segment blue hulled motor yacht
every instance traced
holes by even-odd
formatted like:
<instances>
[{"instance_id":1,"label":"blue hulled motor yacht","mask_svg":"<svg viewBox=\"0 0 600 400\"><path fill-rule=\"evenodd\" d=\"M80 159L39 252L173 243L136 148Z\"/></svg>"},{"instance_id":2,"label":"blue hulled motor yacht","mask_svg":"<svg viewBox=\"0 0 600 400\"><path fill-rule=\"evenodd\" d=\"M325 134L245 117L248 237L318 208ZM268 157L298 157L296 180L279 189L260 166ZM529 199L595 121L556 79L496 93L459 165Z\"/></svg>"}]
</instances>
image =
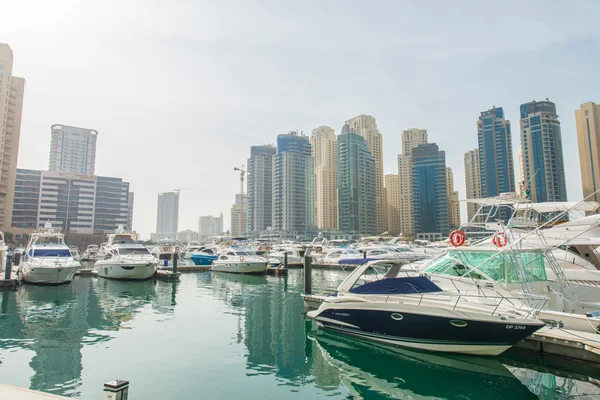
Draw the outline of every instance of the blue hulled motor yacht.
<instances>
[{"instance_id":1,"label":"blue hulled motor yacht","mask_svg":"<svg viewBox=\"0 0 600 400\"><path fill-rule=\"evenodd\" d=\"M532 317L534 310L525 311L514 307L507 297L480 297L476 295L464 295L457 291L445 291L426 277L407 272L405 276L398 272L405 262L398 260L374 260L357 267L339 287L335 295L327 297L317 310L308 312L308 317L316 320L321 328L387 344L426 350L481 355L498 355L544 326L544 322ZM372 276L380 273L383 267L393 271L385 274L388 278L373 280ZM541 297L538 305L542 306L545 300Z\"/></svg>"}]
</instances>

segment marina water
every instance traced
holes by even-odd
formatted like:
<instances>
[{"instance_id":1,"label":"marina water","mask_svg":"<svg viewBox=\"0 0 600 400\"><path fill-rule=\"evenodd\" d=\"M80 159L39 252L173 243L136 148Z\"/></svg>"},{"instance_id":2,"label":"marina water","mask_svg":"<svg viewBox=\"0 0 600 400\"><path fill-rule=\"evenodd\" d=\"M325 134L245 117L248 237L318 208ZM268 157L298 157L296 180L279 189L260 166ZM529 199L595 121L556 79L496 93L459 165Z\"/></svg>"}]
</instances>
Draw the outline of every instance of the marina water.
<instances>
[{"instance_id":1,"label":"marina water","mask_svg":"<svg viewBox=\"0 0 600 400\"><path fill-rule=\"evenodd\" d=\"M130 400L187 399L376 399L408 398L415 399L561 399L566 398L589 399L600 398L600 372L586 366L515 350L494 358L447 355L378 346L332 333L317 332L315 324L305 319L301 297L303 279L302 270L291 270L287 277L236 275L214 272L184 274L179 282L122 282L90 277L76 277L71 285L55 287L22 286L15 292L0 292L0 382L85 400L102 399L102 383L116 378L130 380ZM314 292L321 293L332 292L346 275L343 271L313 270Z\"/></svg>"}]
</instances>

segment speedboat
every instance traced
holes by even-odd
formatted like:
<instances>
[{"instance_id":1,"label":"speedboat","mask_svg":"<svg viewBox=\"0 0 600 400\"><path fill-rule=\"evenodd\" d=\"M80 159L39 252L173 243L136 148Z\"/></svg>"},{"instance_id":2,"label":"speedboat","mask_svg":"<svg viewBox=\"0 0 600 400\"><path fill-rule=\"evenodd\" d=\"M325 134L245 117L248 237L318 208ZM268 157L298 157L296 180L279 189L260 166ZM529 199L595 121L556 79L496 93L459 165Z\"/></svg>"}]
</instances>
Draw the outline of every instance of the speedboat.
<instances>
[{"instance_id":1,"label":"speedboat","mask_svg":"<svg viewBox=\"0 0 600 400\"><path fill-rule=\"evenodd\" d=\"M308 312L308 317L316 320L320 328L386 344L435 351L480 355L498 355L543 327L545 323L531 316L534 311L526 312L513 306L510 299L503 297L483 297L476 295L465 295L458 291L445 291L425 276L411 276L388 278L372 281L363 281L361 277L372 274L375 266L389 265L390 269L405 262L398 260L377 260L368 262L355 269L339 287L335 296L327 297L317 310Z\"/></svg>"},{"instance_id":2,"label":"speedboat","mask_svg":"<svg viewBox=\"0 0 600 400\"><path fill-rule=\"evenodd\" d=\"M187 252L190 253L190 258L194 265L198 265L205 266L212 265L212 262L218 258L218 254L220 251L217 245L204 245Z\"/></svg>"},{"instance_id":3,"label":"speedboat","mask_svg":"<svg viewBox=\"0 0 600 400\"><path fill-rule=\"evenodd\" d=\"M237 273L256 274L265 273L268 262L266 258L259 256L252 250L248 248L240 247L231 247L222 251L217 259L212 262L212 271Z\"/></svg>"},{"instance_id":4,"label":"speedboat","mask_svg":"<svg viewBox=\"0 0 600 400\"><path fill-rule=\"evenodd\" d=\"M130 280L143 280L151 278L155 274L158 264L158 260L152 255L148 249L137 241L137 234L118 230L116 233L109 234L107 243L103 245L102 250L98 253L97 260L94 267L99 277L111 279Z\"/></svg>"},{"instance_id":5,"label":"speedboat","mask_svg":"<svg viewBox=\"0 0 600 400\"><path fill-rule=\"evenodd\" d=\"M385 259L386 260L395 259L411 261L417 261L431 258L433 254L429 255L423 252L416 252L404 246L400 247L400 246L368 246L364 247L359 247L357 250L362 253L366 253L366 257L369 258Z\"/></svg>"},{"instance_id":6,"label":"speedboat","mask_svg":"<svg viewBox=\"0 0 600 400\"><path fill-rule=\"evenodd\" d=\"M325 255L313 255L313 263L316 264L332 266L338 266L345 267L345 265L340 263L340 260L351 259L359 258L364 256L364 254L355 249L351 248L337 248L327 252Z\"/></svg>"},{"instance_id":7,"label":"speedboat","mask_svg":"<svg viewBox=\"0 0 600 400\"><path fill-rule=\"evenodd\" d=\"M21 260L19 266L19 274L23 282L34 284L42 284L53 285L66 284L71 282L77 269L81 267L80 263L73 259L70 249L64 242L64 235L53 231L51 223L46 223L45 228L38 232L31 234L24 256Z\"/></svg>"},{"instance_id":8,"label":"speedboat","mask_svg":"<svg viewBox=\"0 0 600 400\"><path fill-rule=\"evenodd\" d=\"M287 267L302 267L305 250L299 246L288 245L284 246L275 247L268 255L269 258L278 260L282 264L284 264L287 253Z\"/></svg>"}]
</instances>

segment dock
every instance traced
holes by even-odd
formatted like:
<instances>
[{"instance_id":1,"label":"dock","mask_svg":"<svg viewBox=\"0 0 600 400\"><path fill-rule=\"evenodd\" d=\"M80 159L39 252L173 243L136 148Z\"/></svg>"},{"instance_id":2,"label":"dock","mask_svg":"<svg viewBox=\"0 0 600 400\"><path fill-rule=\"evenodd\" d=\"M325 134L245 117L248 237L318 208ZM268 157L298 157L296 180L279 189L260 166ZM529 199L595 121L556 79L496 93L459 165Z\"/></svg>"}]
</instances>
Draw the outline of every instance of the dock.
<instances>
[{"instance_id":1,"label":"dock","mask_svg":"<svg viewBox=\"0 0 600 400\"><path fill-rule=\"evenodd\" d=\"M210 265L178 265L177 267L177 271L182 272L204 272L212 270ZM161 267L157 269L159 270L158 271L164 270L168 271L172 271L173 267Z\"/></svg>"},{"instance_id":2,"label":"dock","mask_svg":"<svg viewBox=\"0 0 600 400\"><path fill-rule=\"evenodd\" d=\"M577 331L562 328L544 327L515 346L545 354L587 362L600 365L600 334Z\"/></svg>"},{"instance_id":3,"label":"dock","mask_svg":"<svg viewBox=\"0 0 600 400\"><path fill-rule=\"evenodd\" d=\"M0 399L21 400L58 400L62 399L64 400L68 399L68 398L26 389L16 387L4 384L0 384Z\"/></svg>"}]
</instances>

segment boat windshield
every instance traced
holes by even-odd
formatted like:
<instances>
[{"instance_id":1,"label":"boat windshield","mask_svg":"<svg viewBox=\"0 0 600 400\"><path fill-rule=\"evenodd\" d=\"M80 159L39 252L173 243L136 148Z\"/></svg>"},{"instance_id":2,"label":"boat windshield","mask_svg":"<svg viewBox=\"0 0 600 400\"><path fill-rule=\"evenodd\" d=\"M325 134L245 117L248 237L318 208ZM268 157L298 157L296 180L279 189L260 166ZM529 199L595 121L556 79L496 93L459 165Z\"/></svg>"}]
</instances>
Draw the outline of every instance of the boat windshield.
<instances>
[{"instance_id":1,"label":"boat windshield","mask_svg":"<svg viewBox=\"0 0 600 400\"><path fill-rule=\"evenodd\" d=\"M133 255L137 254L142 255L146 255L150 254L149 250L148 249L144 247L139 247L141 248L119 248L118 251L120 255Z\"/></svg>"},{"instance_id":2,"label":"boat windshield","mask_svg":"<svg viewBox=\"0 0 600 400\"><path fill-rule=\"evenodd\" d=\"M34 243L37 245L60 245L64 244L62 237L58 236L41 236L36 238Z\"/></svg>"},{"instance_id":3,"label":"boat windshield","mask_svg":"<svg viewBox=\"0 0 600 400\"><path fill-rule=\"evenodd\" d=\"M39 257L71 257L71 253L69 249L33 249L29 251L29 256L36 258Z\"/></svg>"},{"instance_id":4,"label":"boat windshield","mask_svg":"<svg viewBox=\"0 0 600 400\"><path fill-rule=\"evenodd\" d=\"M487 279L482 274L478 273L475 267L495 281L505 282L509 284L516 284L521 283L518 277L513 260L517 260L522 266L524 270L526 279L531 282L542 281L546 281L547 277L544 262L544 254L539 251L520 251L511 253L507 251L502 253L492 252L472 252L466 251L450 250L445 256L435 261L423 271L426 273L465 277L483 280Z\"/></svg>"},{"instance_id":5,"label":"boat windshield","mask_svg":"<svg viewBox=\"0 0 600 400\"><path fill-rule=\"evenodd\" d=\"M135 241L131 235L115 235L113 238L113 243L135 243Z\"/></svg>"},{"instance_id":6,"label":"boat windshield","mask_svg":"<svg viewBox=\"0 0 600 400\"><path fill-rule=\"evenodd\" d=\"M256 253L253 251L235 251L236 255L241 256L256 256Z\"/></svg>"}]
</instances>

